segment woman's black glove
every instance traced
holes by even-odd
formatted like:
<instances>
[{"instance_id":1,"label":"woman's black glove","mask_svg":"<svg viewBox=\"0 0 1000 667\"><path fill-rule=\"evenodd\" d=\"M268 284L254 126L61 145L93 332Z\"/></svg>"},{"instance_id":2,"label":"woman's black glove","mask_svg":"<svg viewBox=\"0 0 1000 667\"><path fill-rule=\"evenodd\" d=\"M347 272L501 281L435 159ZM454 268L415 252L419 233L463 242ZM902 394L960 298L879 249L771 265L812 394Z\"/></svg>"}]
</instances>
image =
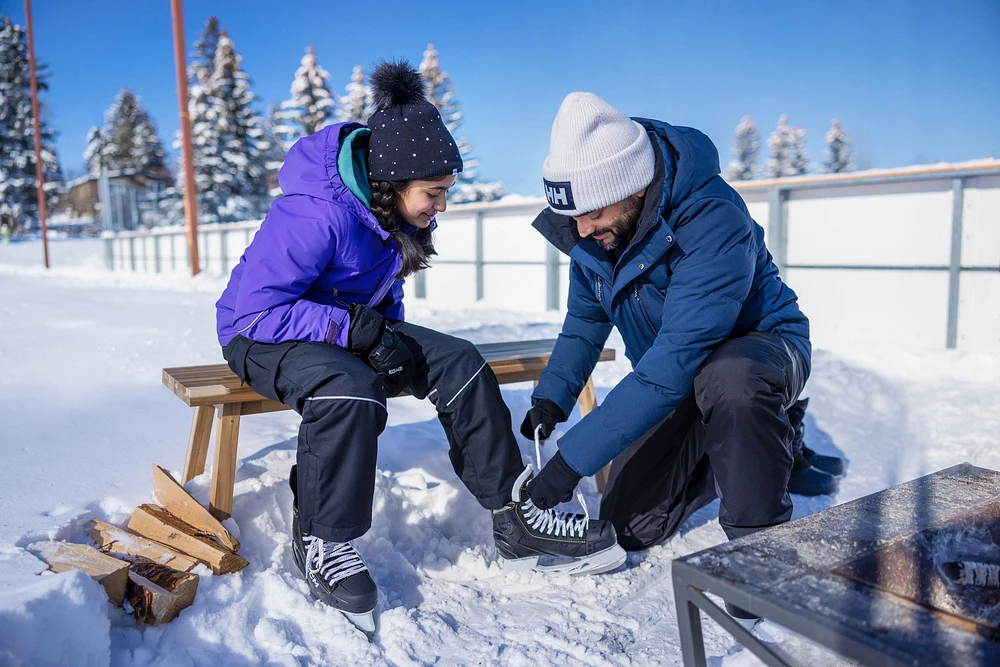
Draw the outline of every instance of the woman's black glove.
<instances>
[{"instance_id":1,"label":"woman's black glove","mask_svg":"<svg viewBox=\"0 0 1000 667\"><path fill-rule=\"evenodd\" d=\"M582 477L567 464L558 451L543 468L534 479L528 482L526 490L533 504L541 510L547 510L561 503L571 499L574 491Z\"/></svg>"},{"instance_id":2,"label":"woman's black glove","mask_svg":"<svg viewBox=\"0 0 1000 667\"><path fill-rule=\"evenodd\" d=\"M348 336L347 349L363 359L376 371L383 374L383 387L388 397L396 396L410 386L413 373L413 357L411 351L392 328L389 322L376 311L362 304L352 304L349 309L351 321Z\"/></svg>"},{"instance_id":3,"label":"woman's black glove","mask_svg":"<svg viewBox=\"0 0 1000 667\"><path fill-rule=\"evenodd\" d=\"M544 440L549 437L557 424L566 420L560 407L548 399L539 399L527 413L520 428L521 435L530 440L534 440L536 428L541 424L540 440Z\"/></svg>"}]
</instances>

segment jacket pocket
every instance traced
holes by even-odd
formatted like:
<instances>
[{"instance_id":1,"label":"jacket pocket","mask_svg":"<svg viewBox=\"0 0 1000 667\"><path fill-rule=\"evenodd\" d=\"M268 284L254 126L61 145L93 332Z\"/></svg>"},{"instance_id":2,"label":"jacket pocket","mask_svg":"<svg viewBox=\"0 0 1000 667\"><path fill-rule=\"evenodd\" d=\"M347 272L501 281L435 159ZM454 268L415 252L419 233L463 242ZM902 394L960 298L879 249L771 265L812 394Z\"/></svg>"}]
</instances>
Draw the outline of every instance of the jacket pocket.
<instances>
[{"instance_id":1,"label":"jacket pocket","mask_svg":"<svg viewBox=\"0 0 1000 667\"><path fill-rule=\"evenodd\" d=\"M640 295L639 285L639 281L637 280L633 282L632 297L635 302L635 307L638 311L641 317L641 321L645 323L645 330L649 338L655 339L658 329L649 313L645 302Z\"/></svg>"}]
</instances>

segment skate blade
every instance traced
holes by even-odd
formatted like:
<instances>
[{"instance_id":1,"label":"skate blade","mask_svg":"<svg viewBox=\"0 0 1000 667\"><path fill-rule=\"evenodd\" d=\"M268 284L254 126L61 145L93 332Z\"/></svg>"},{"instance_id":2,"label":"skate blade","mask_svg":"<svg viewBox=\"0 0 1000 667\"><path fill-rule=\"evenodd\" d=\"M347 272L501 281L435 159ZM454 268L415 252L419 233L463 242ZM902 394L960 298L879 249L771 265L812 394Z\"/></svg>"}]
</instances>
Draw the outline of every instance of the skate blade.
<instances>
[{"instance_id":1,"label":"skate blade","mask_svg":"<svg viewBox=\"0 0 1000 667\"><path fill-rule=\"evenodd\" d=\"M373 609L372 611L359 613L353 613L342 611L341 612L347 619L367 636L371 641L376 631L376 621Z\"/></svg>"},{"instance_id":2,"label":"skate blade","mask_svg":"<svg viewBox=\"0 0 1000 667\"><path fill-rule=\"evenodd\" d=\"M531 571L548 574L567 574L573 576L604 573L615 569L626 561L627 553L617 544L602 551L583 557L572 559L559 563L549 565L539 563L540 557L536 556L518 559L501 559L502 567L505 572L518 572Z\"/></svg>"}]
</instances>

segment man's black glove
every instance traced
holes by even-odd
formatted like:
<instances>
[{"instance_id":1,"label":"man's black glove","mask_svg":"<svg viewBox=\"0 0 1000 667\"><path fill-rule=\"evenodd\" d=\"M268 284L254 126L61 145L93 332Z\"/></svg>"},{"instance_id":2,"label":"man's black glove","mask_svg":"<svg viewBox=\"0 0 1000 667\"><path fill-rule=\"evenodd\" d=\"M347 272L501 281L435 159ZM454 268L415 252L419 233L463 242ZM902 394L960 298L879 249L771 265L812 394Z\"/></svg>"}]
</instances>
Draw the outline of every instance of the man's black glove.
<instances>
[{"instance_id":1,"label":"man's black glove","mask_svg":"<svg viewBox=\"0 0 1000 667\"><path fill-rule=\"evenodd\" d=\"M527 413L520 428L521 434L527 439L534 440L536 428L541 424L540 440L544 440L549 437L557 424L566 420L560 407L548 399L539 399Z\"/></svg>"},{"instance_id":2,"label":"man's black glove","mask_svg":"<svg viewBox=\"0 0 1000 667\"><path fill-rule=\"evenodd\" d=\"M410 386L413 372L413 357L411 351L392 328L389 322L374 310L362 304L352 304L349 309L351 320L348 336L348 350L365 360L374 370L383 374L383 387L388 398L395 396Z\"/></svg>"},{"instance_id":3,"label":"man's black glove","mask_svg":"<svg viewBox=\"0 0 1000 667\"><path fill-rule=\"evenodd\" d=\"M546 510L571 499L575 489L582 477L567 464L558 451L537 475L527 485L526 489L533 504L541 510Z\"/></svg>"}]
</instances>

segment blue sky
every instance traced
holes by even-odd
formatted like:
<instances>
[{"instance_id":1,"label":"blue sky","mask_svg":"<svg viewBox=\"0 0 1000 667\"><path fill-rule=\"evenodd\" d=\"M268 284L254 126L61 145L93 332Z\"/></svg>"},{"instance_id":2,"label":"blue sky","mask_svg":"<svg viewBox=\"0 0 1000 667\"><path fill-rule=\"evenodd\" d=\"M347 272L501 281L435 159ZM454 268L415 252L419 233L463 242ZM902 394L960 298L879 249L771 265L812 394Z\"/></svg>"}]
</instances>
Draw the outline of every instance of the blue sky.
<instances>
[{"instance_id":1,"label":"blue sky","mask_svg":"<svg viewBox=\"0 0 1000 667\"><path fill-rule=\"evenodd\" d=\"M483 178L504 180L512 193L540 194L540 165L546 155L551 121L564 95L574 89L595 92L628 113L696 127L712 137L727 162L734 129L743 113L751 113L765 138L781 113L808 131L808 146L813 162L822 158L823 137L833 117L841 118L862 167L884 167L1000 156L1000 2L993 0L756 1L558 2L509 0L491 4L466 1L347 3L313 0L277 3L254 0L186 1L184 6L188 51L209 14L216 14L233 39L258 94L266 104L286 100L291 79L306 46L313 45L335 91L342 93L355 63L369 68L382 57L407 57L418 63L428 42L433 42L454 83L466 120L459 133L473 144ZM142 96L168 149L179 124L168 0L47 0L33 3L37 57L49 67L51 89L46 98L64 169L80 172L87 129L98 123L119 89L126 86ZM0 0L0 12L23 24L23 1Z\"/></svg>"}]
</instances>

